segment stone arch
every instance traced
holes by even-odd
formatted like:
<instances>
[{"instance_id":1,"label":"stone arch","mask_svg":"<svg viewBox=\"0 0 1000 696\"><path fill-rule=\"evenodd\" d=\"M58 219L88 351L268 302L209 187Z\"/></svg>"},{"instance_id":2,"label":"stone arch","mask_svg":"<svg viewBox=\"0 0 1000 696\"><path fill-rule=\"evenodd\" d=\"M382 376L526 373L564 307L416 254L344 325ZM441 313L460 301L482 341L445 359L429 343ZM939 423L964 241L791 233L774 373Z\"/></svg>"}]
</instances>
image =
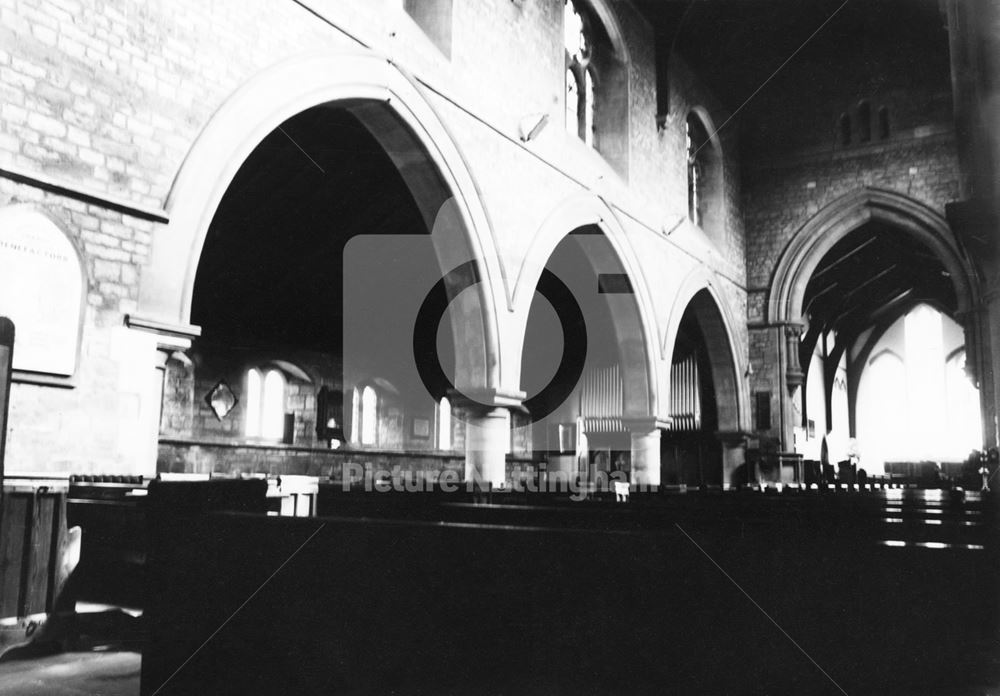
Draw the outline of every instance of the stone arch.
<instances>
[{"instance_id":1,"label":"stone arch","mask_svg":"<svg viewBox=\"0 0 1000 696\"><path fill-rule=\"evenodd\" d=\"M261 141L287 119L311 107L327 103L382 103L421 145L433 168L451 195L451 203L440 210L420 210L434 231L432 236L443 265L456 263L448 243L461 242L478 270L482 325L462 327L467 333L477 334L468 342L484 346L475 374L482 383L468 386L492 389L501 381L495 299L504 297L504 280L491 228L475 181L460 150L418 84L385 57L369 51L344 53L324 51L305 53L264 69L232 94L206 124L182 164L172 186L166 206L171 221L154 239L151 261L141 280L137 316L162 332L175 335L197 335L197 329L189 325L195 278L206 235L222 197L242 164ZM391 155L394 132L375 116L364 123ZM421 188L427 185L426 178L403 162L395 162L419 203Z\"/></svg>"},{"instance_id":2,"label":"stone arch","mask_svg":"<svg viewBox=\"0 0 1000 696\"><path fill-rule=\"evenodd\" d=\"M627 66L631 64L627 43L616 12L606 0L581 0L585 6L589 7L601 24L609 39L617 58Z\"/></svg>"},{"instance_id":3,"label":"stone arch","mask_svg":"<svg viewBox=\"0 0 1000 696\"><path fill-rule=\"evenodd\" d=\"M591 193L580 193L565 200L554 208L545 219L524 256L514 282L513 309L509 331L511 356L506 363L520 366L531 301L546 264L558 245L574 230L587 227L598 228L610 245L614 259L628 278L634 292L637 326L625 327L625 318L620 318L619 331L636 328L642 336L637 351L633 351L623 365L626 392L625 415L631 417L655 417L658 412L656 324L654 318L653 305L639 260L621 224L605 201Z\"/></svg>"},{"instance_id":4,"label":"stone arch","mask_svg":"<svg viewBox=\"0 0 1000 696\"><path fill-rule=\"evenodd\" d=\"M722 149L721 140L710 113L707 108L701 105L693 105L688 110L689 114L693 114L700 119L706 130L709 142L721 155Z\"/></svg>"},{"instance_id":5,"label":"stone arch","mask_svg":"<svg viewBox=\"0 0 1000 696\"><path fill-rule=\"evenodd\" d=\"M952 279L958 303L958 314L966 313L975 306L975 290L972 280L974 276L970 264L958 246L944 218L931 208L902 194L866 187L848 194L827 205L798 230L784 251L774 273L769 293L768 318L771 323L800 322L803 318L803 301L808 282L823 257L834 245L848 234L869 221L879 221L892 225L919 240L938 256Z\"/></svg>"},{"instance_id":6,"label":"stone arch","mask_svg":"<svg viewBox=\"0 0 1000 696\"><path fill-rule=\"evenodd\" d=\"M733 329L736 323L727 303L722 300L712 272L699 266L687 275L675 296L662 346L662 353L668 362L673 354L682 318L689 306L696 312L708 345L709 357L713 370L713 386L717 396L719 412L719 428L721 432L732 433L748 432L750 428L750 414L748 385L743 376L746 372L747 360L736 339ZM671 387L668 372L665 386L666 394Z\"/></svg>"}]
</instances>

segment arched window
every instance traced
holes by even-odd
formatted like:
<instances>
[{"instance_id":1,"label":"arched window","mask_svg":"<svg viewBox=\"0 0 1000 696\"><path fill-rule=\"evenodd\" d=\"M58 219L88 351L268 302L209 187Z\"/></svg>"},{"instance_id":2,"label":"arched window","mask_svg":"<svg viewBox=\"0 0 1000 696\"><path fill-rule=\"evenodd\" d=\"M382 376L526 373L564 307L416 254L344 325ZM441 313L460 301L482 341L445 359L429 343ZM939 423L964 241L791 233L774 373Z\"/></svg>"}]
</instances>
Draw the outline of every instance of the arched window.
<instances>
[{"instance_id":1,"label":"arched window","mask_svg":"<svg viewBox=\"0 0 1000 696\"><path fill-rule=\"evenodd\" d=\"M689 219L712 237L718 232L721 219L721 165L720 156L715 143L711 140L708 129L700 116L692 111L686 120L686 133L688 208Z\"/></svg>"},{"instance_id":2,"label":"arched window","mask_svg":"<svg viewBox=\"0 0 1000 696\"><path fill-rule=\"evenodd\" d=\"M870 360L861 378L857 404L859 439L863 464L870 473L886 461L961 461L982 444L982 427L978 391L965 374L965 350L961 348L946 356L944 348L949 336L953 337L962 330L952 319L932 306L921 303L896 322L886 333L884 341L893 343L902 350L902 357L887 347Z\"/></svg>"},{"instance_id":3,"label":"arched window","mask_svg":"<svg viewBox=\"0 0 1000 696\"><path fill-rule=\"evenodd\" d=\"M284 435L284 424L286 383L283 375L276 369L262 370L255 368L248 370L246 393L246 436L280 441Z\"/></svg>"},{"instance_id":4,"label":"arched window","mask_svg":"<svg viewBox=\"0 0 1000 696\"><path fill-rule=\"evenodd\" d=\"M913 459L937 457L943 453L945 417L943 412L945 395L944 371L945 357L943 347L942 316L938 311L927 305L920 305L908 313L904 320L905 359L907 378L907 410L910 429L908 440L911 446L910 455Z\"/></svg>"},{"instance_id":5,"label":"arched window","mask_svg":"<svg viewBox=\"0 0 1000 696\"><path fill-rule=\"evenodd\" d=\"M595 75L591 63L593 44L588 20L586 14L580 12L573 0L565 0L564 9L564 41L566 61L566 84L565 88L566 108L566 128L569 133L574 134L590 146L594 146Z\"/></svg>"},{"instance_id":6,"label":"arched window","mask_svg":"<svg viewBox=\"0 0 1000 696\"><path fill-rule=\"evenodd\" d=\"M437 448L441 450L450 450L452 447L452 429L451 406L449 399L446 397L442 397L438 404L437 411Z\"/></svg>"},{"instance_id":7,"label":"arched window","mask_svg":"<svg viewBox=\"0 0 1000 696\"><path fill-rule=\"evenodd\" d=\"M851 145L852 134L852 130L850 117L846 112L840 115L839 124L840 145L847 146Z\"/></svg>"},{"instance_id":8,"label":"arched window","mask_svg":"<svg viewBox=\"0 0 1000 696\"><path fill-rule=\"evenodd\" d=\"M862 438L862 466L869 472L884 471L884 462L904 460L908 456L907 445L907 376L903 360L894 352L886 350L871 360L868 367L871 395L866 413L866 429Z\"/></svg>"},{"instance_id":9,"label":"arched window","mask_svg":"<svg viewBox=\"0 0 1000 696\"><path fill-rule=\"evenodd\" d=\"M370 384L362 389L360 399L360 410L359 414L360 420L359 426L360 436L360 443L363 445L373 445L377 444L377 435L378 397L374 388Z\"/></svg>"},{"instance_id":10,"label":"arched window","mask_svg":"<svg viewBox=\"0 0 1000 696\"><path fill-rule=\"evenodd\" d=\"M698 158L699 147L695 133L696 127L689 117L686 128L687 164L688 198L688 212L690 220L698 226L701 222L701 184L702 168Z\"/></svg>"},{"instance_id":11,"label":"arched window","mask_svg":"<svg viewBox=\"0 0 1000 696\"><path fill-rule=\"evenodd\" d=\"M866 101L861 101L858 107L858 123L859 141L863 143L871 141L871 108L870 103Z\"/></svg>"},{"instance_id":12,"label":"arched window","mask_svg":"<svg viewBox=\"0 0 1000 696\"><path fill-rule=\"evenodd\" d=\"M359 388L354 388L352 396L352 406L350 428L349 441L353 443L360 443L361 403L361 394Z\"/></svg>"},{"instance_id":13,"label":"arched window","mask_svg":"<svg viewBox=\"0 0 1000 696\"><path fill-rule=\"evenodd\" d=\"M353 391L351 424L350 431L350 441L357 444L368 445L376 445L378 440L378 413L379 401L378 394L374 387L370 385L356 387Z\"/></svg>"}]
</instances>

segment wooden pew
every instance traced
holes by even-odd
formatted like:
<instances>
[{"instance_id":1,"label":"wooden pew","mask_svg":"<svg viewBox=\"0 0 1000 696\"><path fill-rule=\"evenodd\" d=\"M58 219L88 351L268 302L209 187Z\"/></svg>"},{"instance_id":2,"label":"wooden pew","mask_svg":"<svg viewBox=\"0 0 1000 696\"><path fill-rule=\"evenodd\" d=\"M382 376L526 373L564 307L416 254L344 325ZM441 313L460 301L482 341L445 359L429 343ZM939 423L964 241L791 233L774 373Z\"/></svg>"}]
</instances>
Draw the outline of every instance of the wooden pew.
<instances>
[{"instance_id":1,"label":"wooden pew","mask_svg":"<svg viewBox=\"0 0 1000 696\"><path fill-rule=\"evenodd\" d=\"M55 639L60 634L57 625L60 618L73 612L73 599L64 595L64 588L80 557L81 530L78 526L67 530L66 515L66 485L49 480L9 479L4 480L0 520L0 655L15 647Z\"/></svg>"},{"instance_id":2,"label":"wooden pew","mask_svg":"<svg viewBox=\"0 0 1000 696\"><path fill-rule=\"evenodd\" d=\"M79 601L115 606L142 608L144 601L146 539L144 497L134 492L145 493L143 477L75 475L70 478L67 512L69 523L80 527L84 531L80 562L72 582L74 593Z\"/></svg>"}]
</instances>

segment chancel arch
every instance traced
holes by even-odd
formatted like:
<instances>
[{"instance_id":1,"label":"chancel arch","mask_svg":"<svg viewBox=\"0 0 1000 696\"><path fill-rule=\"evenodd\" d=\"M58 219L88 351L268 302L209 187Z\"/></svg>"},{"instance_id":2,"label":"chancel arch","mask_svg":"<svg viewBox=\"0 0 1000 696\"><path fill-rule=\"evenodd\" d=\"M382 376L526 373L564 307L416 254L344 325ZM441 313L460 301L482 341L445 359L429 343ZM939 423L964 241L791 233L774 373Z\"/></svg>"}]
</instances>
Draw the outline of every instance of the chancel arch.
<instances>
[{"instance_id":1,"label":"chancel arch","mask_svg":"<svg viewBox=\"0 0 1000 696\"><path fill-rule=\"evenodd\" d=\"M807 286L821 260L831 248L848 234L869 222L879 222L894 227L907 237L921 242L940 259L953 285L957 302L956 311L966 313L974 306L975 298L971 267L956 243L945 219L931 208L902 194L873 188L863 188L842 197L823 208L796 233L784 251L773 276L768 299L768 317L771 323L798 322L804 318L804 300Z\"/></svg>"},{"instance_id":2,"label":"chancel arch","mask_svg":"<svg viewBox=\"0 0 1000 696\"><path fill-rule=\"evenodd\" d=\"M853 192L824 208L795 235L784 253L774 275L768 307L771 324L787 335L783 363L778 366L785 421L782 440L808 460L818 459L822 443L832 462L851 460L866 449L864 439L879 429L873 420L862 424L863 412L877 415L878 408L859 409L857 404L868 365L868 356L887 341L897 343L896 352L903 354L901 337L886 337L888 333L901 333L902 317L909 317L921 306L932 306L936 315L960 335L975 336L976 278L943 217L923 204L897 193L867 188ZM924 345L940 341L940 329L926 334ZM835 408L833 396L836 387L846 388ZM932 373L944 372L943 356ZM888 445L875 443L874 450L885 451Z\"/></svg>"}]
</instances>

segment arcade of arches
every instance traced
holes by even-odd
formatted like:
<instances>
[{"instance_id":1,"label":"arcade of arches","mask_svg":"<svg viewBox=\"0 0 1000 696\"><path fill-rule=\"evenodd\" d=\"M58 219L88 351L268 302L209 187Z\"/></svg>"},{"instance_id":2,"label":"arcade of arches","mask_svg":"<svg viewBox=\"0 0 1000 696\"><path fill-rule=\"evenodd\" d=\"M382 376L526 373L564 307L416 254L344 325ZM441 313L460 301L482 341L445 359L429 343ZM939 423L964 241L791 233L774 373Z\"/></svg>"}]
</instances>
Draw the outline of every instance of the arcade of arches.
<instances>
[{"instance_id":1,"label":"arcade of arches","mask_svg":"<svg viewBox=\"0 0 1000 696\"><path fill-rule=\"evenodd\" d=\"M348 463L402 477L436 480L445 472L502 487L555 475L588 482L617 471L634 484L707 488L827 480L844 461L873 475L896 474L927 460L956 476L971 451L996 445L998 343L988 136L979 132L974 85L948 68L972 47L967 12L952 2L945 33L935 3L865 2L849 7L744 110L740 99L759 83L758 67L785 53L770 39L799 32L823 13L776 0L767 11L710 0L687 11L640 0L626 10L600 0L546 0L542 17L513 2L504 21L487 29L511 40L482 42L482 23L439 2L426 12L406 2L385 17L359 10L357 34L292 8L224 21L250 47L260 28L285 21L299 33L254 56L225 51L197 31L182 41L214 51L204 64L231 63L233 74L167 65L206 98L181 100L169 109L137 82L101 102L90 129L42 113L3 121L26 147L0 181L12 243L0 247L0 310L18 324L6 444L9 469L41 474L306 474L339 481ZM7 279L27 238L59 257L60 277L81 279L51 291L60 331L41 322ZM891 31L897 48L870 46L839 69L885 89L860 95L831 73L828 59L858 27ZM395 36L391 46L361 44L354 36ZM25 34L31 55L60 54ZM28 352L57 336L59 356ZM913 16L905 28L892 21L896 10ZM899 54L920 56L919 66L899 63ZM732 55L742 45L754 60Z\"/></svg>"}]
</instances>

